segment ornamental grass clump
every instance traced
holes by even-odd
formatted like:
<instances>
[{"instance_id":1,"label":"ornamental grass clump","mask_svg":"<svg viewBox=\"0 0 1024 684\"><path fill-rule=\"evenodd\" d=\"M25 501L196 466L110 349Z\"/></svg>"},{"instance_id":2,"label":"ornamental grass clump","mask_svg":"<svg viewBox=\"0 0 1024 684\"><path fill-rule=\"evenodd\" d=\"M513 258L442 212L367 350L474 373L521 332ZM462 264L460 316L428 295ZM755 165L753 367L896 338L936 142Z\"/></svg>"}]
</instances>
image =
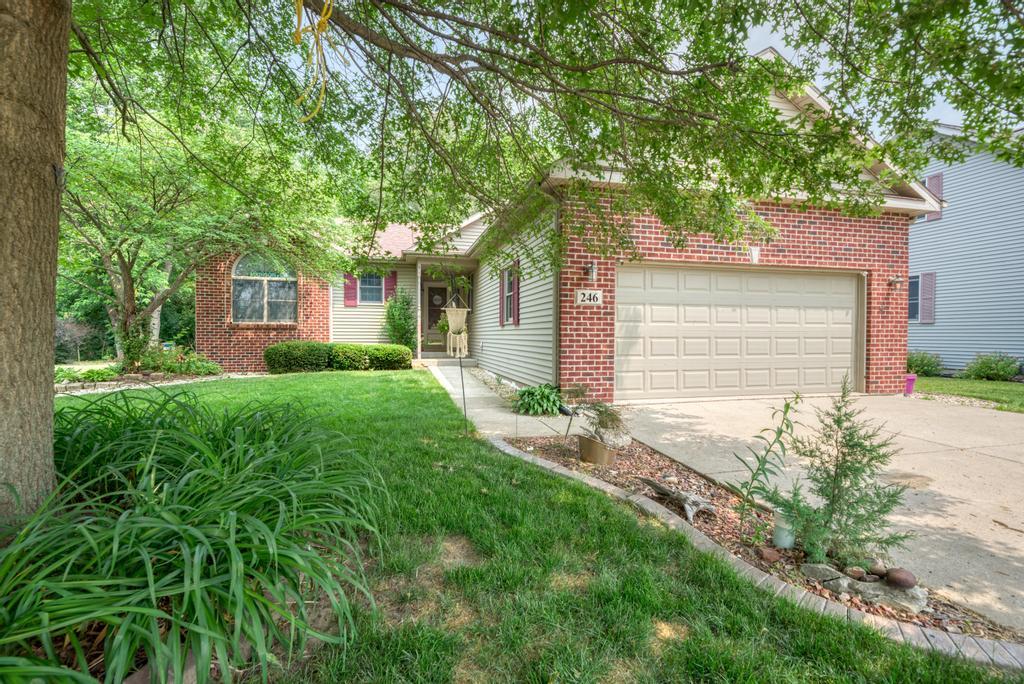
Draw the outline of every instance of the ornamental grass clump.
<instances>
[{"instance_id":1,"label":"ornamental grass clump","mask_svg":"<svg viewBox=\"0 0 1024 684\"><path fill-rule=\"evenodd\" d=\"M246 665L246 643L262 666L300 650L308 636L344 644L352 634L351 599L356 594L369 595L362 570L360 542L374 543L382 483L367 462L346 448L345 436L319 427L315 416L292 405L256 403L221 411L203 405L191 393L135 395L122 393L62 406L56 413L55 450L59 481L51 498L27 521L0 529L0 533L0 679L37 676L46 679L54 666L119 682L148 659L155 673L171 672L178 682L188 655L194 656L200 678L207 678L213 665L223 680L231 680L231 668ZM318 601L330 603L336 623L329 631L311 626L308 607Z\"/></svg>"}]
</instances>

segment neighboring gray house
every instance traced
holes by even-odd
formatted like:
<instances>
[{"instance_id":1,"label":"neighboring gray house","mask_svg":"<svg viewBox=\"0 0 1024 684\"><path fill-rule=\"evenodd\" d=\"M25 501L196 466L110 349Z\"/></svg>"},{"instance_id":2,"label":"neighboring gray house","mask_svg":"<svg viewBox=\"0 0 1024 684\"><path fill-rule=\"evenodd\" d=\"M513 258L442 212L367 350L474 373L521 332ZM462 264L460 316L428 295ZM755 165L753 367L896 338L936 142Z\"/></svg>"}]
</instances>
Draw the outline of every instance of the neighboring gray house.
<instances>
[{"instance_id":1,"label":"neighboring gray house","mask_svg":"<svg viewBox=\"0 0 1024 684\"><path fill-rule=\"evenodd\" d=\"M1000 161L984 151L975 151L958 164L948 165L936 162L925 169L925 186L947 203L943 210L923 215L911 226L908 294L909 350L938 353L947 368L962 369L977 353L1004 352L1024 358L1024 170ZM939 125L937 135L948 135L959 132L954 127Z\"/></svg>"}]
</instances>

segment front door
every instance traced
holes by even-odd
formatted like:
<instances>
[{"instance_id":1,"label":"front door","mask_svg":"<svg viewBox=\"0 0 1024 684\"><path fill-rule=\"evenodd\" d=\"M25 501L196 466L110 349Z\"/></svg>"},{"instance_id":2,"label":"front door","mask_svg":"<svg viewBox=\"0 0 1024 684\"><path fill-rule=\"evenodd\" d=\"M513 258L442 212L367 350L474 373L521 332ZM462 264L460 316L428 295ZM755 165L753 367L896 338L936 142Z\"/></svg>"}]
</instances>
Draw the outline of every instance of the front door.
<instances>
[{"instance_id":1,"label":"front door","mask_svg":"<svg viewBox=\"0 0 1024 684\"><path fill-rule=\"evenodd\" d=\"M424 340L426 344L434 346L443 344L443 339L437 329L438 322L443 312L443 308L447 302L448 290L445 285L428 285L425 289L426 300L425 315L425 331Z\"/></svg>"}]
</instances>

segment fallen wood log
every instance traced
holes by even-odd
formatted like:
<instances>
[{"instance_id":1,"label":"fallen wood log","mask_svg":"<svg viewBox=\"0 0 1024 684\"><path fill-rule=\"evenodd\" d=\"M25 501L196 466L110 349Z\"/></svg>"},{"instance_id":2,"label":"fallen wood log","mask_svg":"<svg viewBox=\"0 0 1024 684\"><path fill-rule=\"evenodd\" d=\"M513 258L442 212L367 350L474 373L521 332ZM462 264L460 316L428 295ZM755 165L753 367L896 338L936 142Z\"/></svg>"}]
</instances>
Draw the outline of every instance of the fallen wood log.
<instances>
[{"instance_id":1,"label":"fallen wood log","mask_svg":"<svg viewBox=\"0 0 1024 684\"><path fill-rule=\"evenodd\" d=\"M687 492L678 491L649 478L643 477L638 477L639 480L652 489L657 497L673 502L682 507L688 522L693 523L695 515L703 511L712 515L716 514L715 506L699 495Z\"/></svg>"}]
</instances>

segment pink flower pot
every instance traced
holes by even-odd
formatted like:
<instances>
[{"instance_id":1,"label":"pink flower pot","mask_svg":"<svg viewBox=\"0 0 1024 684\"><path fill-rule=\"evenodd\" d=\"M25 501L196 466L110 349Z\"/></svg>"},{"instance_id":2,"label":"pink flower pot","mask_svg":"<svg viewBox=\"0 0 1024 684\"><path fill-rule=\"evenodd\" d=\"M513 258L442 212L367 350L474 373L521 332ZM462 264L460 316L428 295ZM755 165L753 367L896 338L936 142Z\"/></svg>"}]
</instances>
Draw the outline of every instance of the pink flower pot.
<instances>
[{"instance_id":1,"label":"pink flower pot","mask_svg":"<svg viewBox=\"0 0 1024 684\"><path fill-rule=\"evenodd\" d=\"M905 396L909 396L913 393L916 380L917 377L916 374L907 374L905 377Z\"/></svg>"}]
</instances>

